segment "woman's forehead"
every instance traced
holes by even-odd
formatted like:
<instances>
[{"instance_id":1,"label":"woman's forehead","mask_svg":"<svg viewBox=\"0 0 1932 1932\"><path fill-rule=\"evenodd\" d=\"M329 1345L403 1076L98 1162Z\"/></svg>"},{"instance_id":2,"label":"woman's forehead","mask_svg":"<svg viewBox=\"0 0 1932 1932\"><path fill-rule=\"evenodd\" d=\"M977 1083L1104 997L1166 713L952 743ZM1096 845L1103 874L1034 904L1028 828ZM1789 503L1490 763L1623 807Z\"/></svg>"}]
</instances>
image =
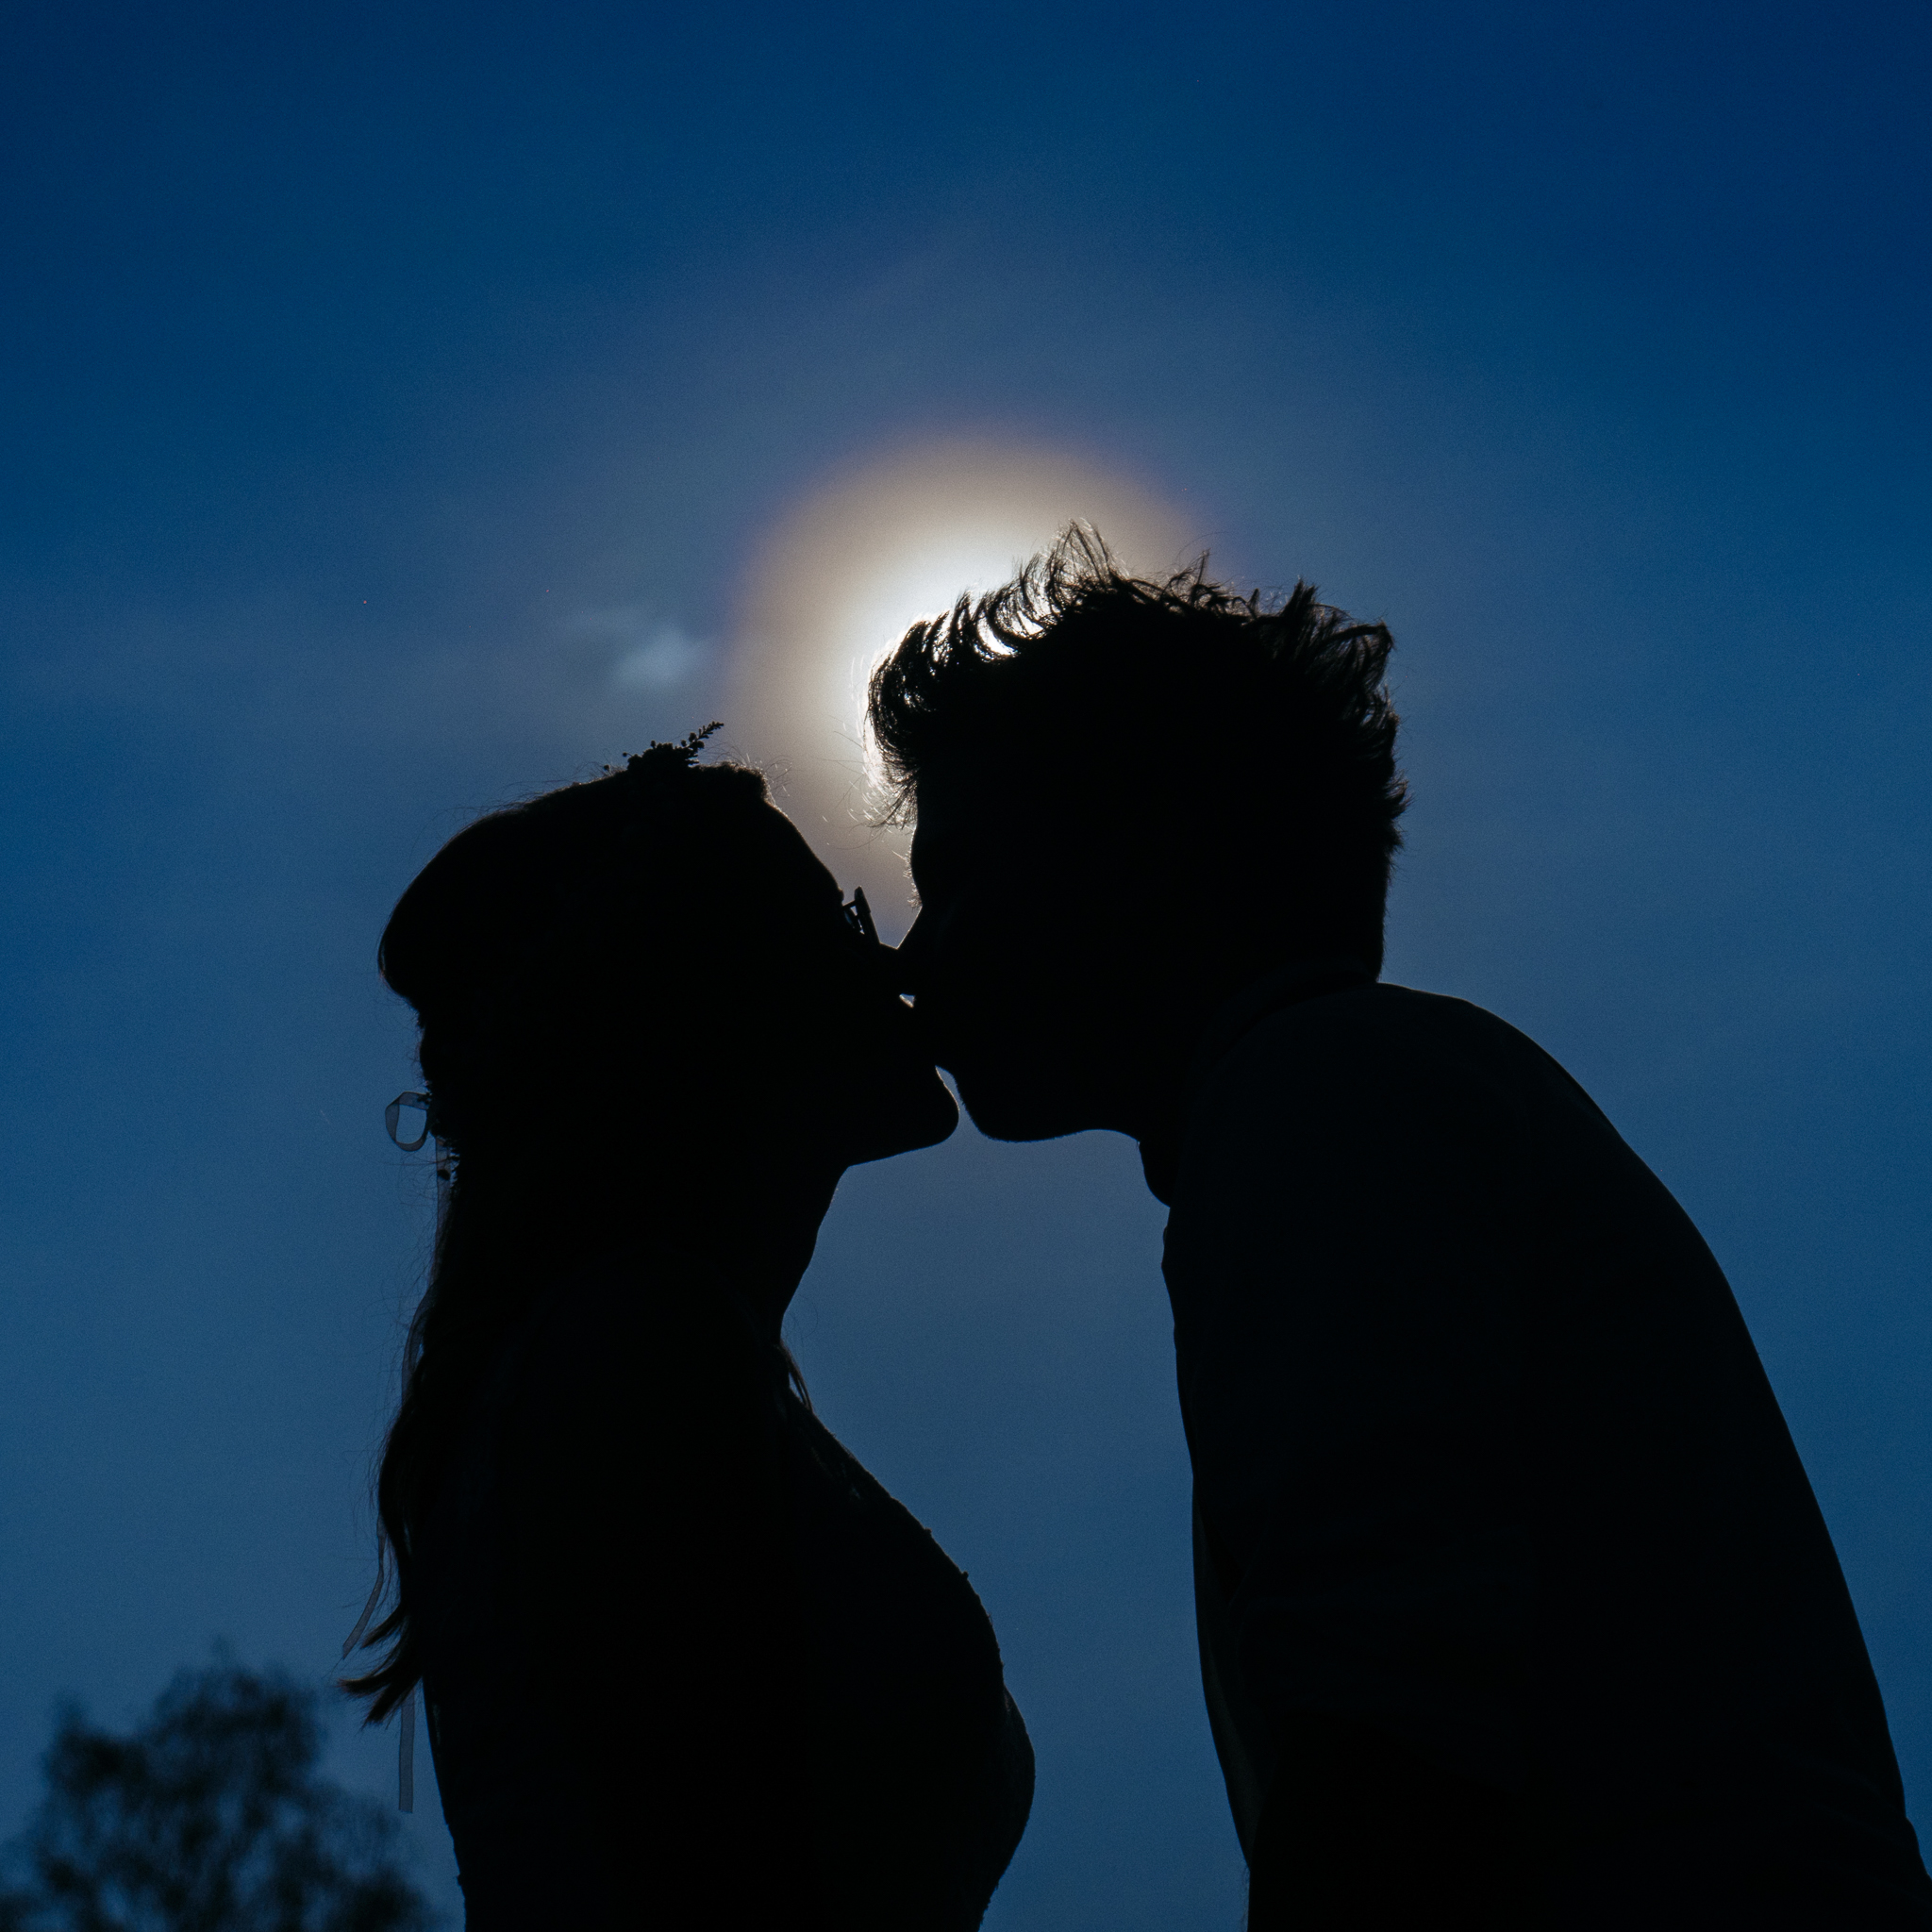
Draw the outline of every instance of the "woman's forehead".
<instances>
[{"instance_id":1,"label":"woman's forehead","mask_svg":"<svg viewBox=\"0 0 1932 1932\"><path fill-rule=\"evenodd\" d=\"M835 901L842 901L842 893L833 874L812 850L806 838L778 807L770 804L765 827L781 872L789 883L795 882L800 891L811 896L829 896Z\"/></svg>"}]
</instances>

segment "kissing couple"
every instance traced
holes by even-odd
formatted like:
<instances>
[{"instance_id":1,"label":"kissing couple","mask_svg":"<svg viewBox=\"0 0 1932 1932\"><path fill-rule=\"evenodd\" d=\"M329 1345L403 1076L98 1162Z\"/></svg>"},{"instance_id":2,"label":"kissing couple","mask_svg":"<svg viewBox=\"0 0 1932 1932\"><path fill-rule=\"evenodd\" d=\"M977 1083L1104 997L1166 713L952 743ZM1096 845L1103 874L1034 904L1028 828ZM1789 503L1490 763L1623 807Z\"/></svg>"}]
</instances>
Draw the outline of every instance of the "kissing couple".
<instances>
[{"instance_id":1,"label":"kissing couple","mask_svg":"<svg viewBox=\"0 0 1932 1932\"><path fill-rule=\"evenodd\" d=\"M965 1577L813 1412L780 1328L843 1170L944 1140L958 1118L941 1066L984 1133L1025 1141L1101 1127L1132 1136L1169 1218L1164 1258L1194 1491L1193 1546L1203 1691L1250 1878L1250 1931L1932 1927L1932 1903L1872 1669L1825 1524L1724 1277L1690 1220L1574 1080L1524 1036L1472 1004L1381 983L1384 906L1402 810L1385 630L1316 601L1234 595L1197 568L1146 581L1077 527L1005 586L911 629L874 675L869 701L922 907L905 944L888 949L746 766L703 760L704 731L473 824L402 894L380 942L382 974L417 1013L428 1127L454 1174L377 1488L390 1595L356 1691L380 1720L420 1691L473 1931L971 1932L1025 1827L1034 1761L990 1622Z\"/></svg>"}]
</instances>

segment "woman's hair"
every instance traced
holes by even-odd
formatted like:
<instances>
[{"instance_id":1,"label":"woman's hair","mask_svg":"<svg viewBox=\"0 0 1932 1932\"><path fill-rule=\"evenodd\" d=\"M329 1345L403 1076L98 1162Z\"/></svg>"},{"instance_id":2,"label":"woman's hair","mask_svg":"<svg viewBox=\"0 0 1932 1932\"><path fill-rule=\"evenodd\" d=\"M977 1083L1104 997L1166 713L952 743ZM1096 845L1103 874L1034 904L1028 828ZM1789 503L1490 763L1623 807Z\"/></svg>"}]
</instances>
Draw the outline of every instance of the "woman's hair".
<instances>
[{"instance_id":1,"label":"woman's hair","mask_svg":"<svg viewBox=\"0 0 1932 1932\"><path fill-rule=\"evenodd\" d=\"M744 1104L735 1074L744 1011L753 1010L790 896L774 887L797 874L797 845L756 769L694 761L710 726L677 744L657 744L594 781L569 786L478 820L447 843L401 896L379 943L382 977L416 1009L431 1130L456 1157L455 1178L425 1294L408 1334L402 1398L384 1448L376 1489L382 1555L394 1597L364 1644L390 1644L381 1663L345 1687L369 1699L371 1723L395 1709L421 1675L419 1634L410 1618L417 1536L476 1388L505 1333L558 1270L611 1249L649 1208L654 1189L691 1214L691 1194L678 1183Z\"/></svg>"}]
</instances>

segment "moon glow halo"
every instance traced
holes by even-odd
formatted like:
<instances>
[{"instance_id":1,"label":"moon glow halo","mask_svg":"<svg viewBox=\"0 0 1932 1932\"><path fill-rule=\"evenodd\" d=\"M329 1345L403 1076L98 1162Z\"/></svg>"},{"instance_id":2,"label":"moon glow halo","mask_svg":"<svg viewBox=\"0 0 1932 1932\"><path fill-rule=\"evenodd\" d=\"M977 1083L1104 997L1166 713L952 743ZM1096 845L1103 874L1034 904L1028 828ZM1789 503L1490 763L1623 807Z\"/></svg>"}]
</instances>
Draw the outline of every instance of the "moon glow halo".
<instances>
[{"instance_id":1,"label":"moon glow halo","mask_svg":"<svg viewBox=\"0 0 1932 1932\"><path fill-rule=\"evenodd\" d=\"M783 520L764 545L750 575L739 633L728 734L739 748L766 766L780 802L846 885L864 884L885 922L900 927L910 914L903 833L874 827L875 774L868 771L863 716L865 689L873 668L914 622L948 609L962 592L993 589L1076 518L1094 525L1129 568L1155 573L1170 569L1188 548L1188 525L1142 485L1080 458L1037 448L962 439L896 452L833 477Z\"/></svg>"}]
</instances>

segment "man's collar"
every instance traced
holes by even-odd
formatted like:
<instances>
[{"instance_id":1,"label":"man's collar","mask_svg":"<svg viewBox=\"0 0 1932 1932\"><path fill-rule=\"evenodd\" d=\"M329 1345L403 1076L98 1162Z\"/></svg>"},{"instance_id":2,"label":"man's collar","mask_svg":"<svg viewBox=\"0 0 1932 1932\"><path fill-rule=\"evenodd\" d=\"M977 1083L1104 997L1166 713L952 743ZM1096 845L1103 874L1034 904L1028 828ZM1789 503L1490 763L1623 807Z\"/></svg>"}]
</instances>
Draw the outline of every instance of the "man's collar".
<instances>
[{"instance_id":1,"label":"man's collar","mask_svg":"<svg viewBox=\"0 0 1932 1932\"><path fill-rule=\"evenodd\" d=\"M1248 1031L1279 1008L1322 994L1374 983L1376 975L1364 963L1348 956L1335 955L1292 962L1251 981L1217 1008L1203 1030L1191 1060L1186 1091L1191 1097L1209 1071Z\"/></svg>"},{"instance_id":2,"label":"man's collar","mask_svg":"<svg viewBox=\"0 0 1932 1932\"><path fill-rule=\"evenodd\" d=\"M1357 958L1338 955L1295 961L1254 978L1216 1008L1197 1041L1181 1091L1179 1108L1168 1135L1151 1136L1141 1141L1143 1171L1150 1191L1170 1206L1186 1124L1196 1094L1212 1068L1256 1025L1282 1008L1329 993L1374 984L1376 974Z\"/></svg>"}]
</instances>

